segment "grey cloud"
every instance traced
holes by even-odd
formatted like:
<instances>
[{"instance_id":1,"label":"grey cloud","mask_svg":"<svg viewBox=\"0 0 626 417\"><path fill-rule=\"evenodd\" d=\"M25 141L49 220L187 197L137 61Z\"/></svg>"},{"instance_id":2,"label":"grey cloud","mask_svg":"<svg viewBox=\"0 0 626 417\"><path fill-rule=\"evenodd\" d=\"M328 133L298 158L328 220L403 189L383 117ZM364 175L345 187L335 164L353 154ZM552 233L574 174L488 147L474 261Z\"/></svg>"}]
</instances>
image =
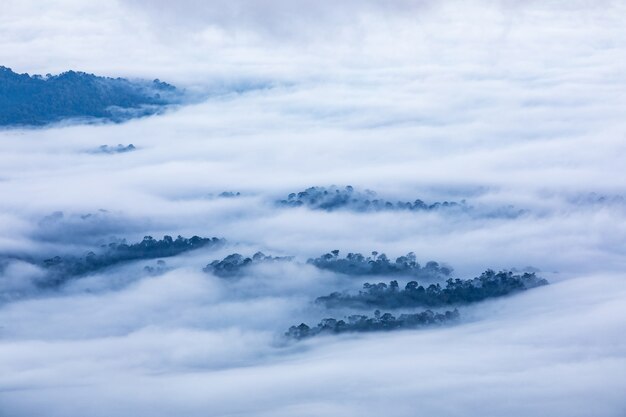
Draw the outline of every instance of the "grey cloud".
<instances>
[{"instance_id":1,"label":"grey cloud","mask_svg":"<svg viewBox=\"0 0 626 417\"><path fill-rule=\"evenodd\" d=\"M166 1L147 2L142 0L124 0L121 2L146 12L157 18L159 23L166 27L173 24L186 24L199 29L212 26L222 27L232 30L246 32L258 32L262 35L269 35L279 37L320 37L324 38L341 33L342 26L351 25L359 25L364 16L373 13L378 14L379 19L400 13L413 13L433 4L430 0L397 0L386 2L371 0L360 1L354 0L335 2L326 0L313 2L304 1L270 0L253 1L249 0L223 1L211 1L185 0L173 3Z\"/></svg>"}]
</instances>

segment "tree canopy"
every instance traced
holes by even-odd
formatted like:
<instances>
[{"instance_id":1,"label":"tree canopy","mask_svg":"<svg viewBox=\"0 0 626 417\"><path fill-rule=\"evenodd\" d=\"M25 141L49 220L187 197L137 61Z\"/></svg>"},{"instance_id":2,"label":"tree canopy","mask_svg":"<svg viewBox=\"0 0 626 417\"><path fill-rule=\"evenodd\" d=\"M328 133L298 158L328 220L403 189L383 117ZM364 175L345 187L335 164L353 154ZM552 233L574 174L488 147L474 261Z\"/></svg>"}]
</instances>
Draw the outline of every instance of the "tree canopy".
<instances>
[{"instance_id":1,"label":"tree canopy","mask_svg":"<svg viewBox=\"0 0 626 417\"><path fill-rule=\"evenodd\" d=\"M439 313L428 310L418 313L406 314L402 314L396 317L390 313L381 314L378 310L374 313L374 317L370 317L363 315L351 315L343 319L338 320L334 318L326 318L321 321L314 327L310 327L304 323L297 326L291 326L285 334L288 338L299 340L323 334L337 334L355 332L372 332L387 331L405 329L412 329L429 326L435 326L453 322L459 319L460 315L457 309L452 310Z\"/></svg>"},{"instance_id":2,"label":"tree canopy","mask_svg":"<svg viewBox=\"0 0 626 417\"><path fill-rule=\"evenodd\" d=\"M452 268L448 266L444 266L434 261L429 261L423 267L418 263L415 254L411 252L392 261L383 253L373 252L367 257L359 253L349 253L343 258L339 258L339 250L335 250L316 258L310 259L306 262L319 268L350 275L393 275L410 276L430 280L445 278L449 276L452 272Z\"/></svg>"},{"instance_id":3,"label":"tree canopy","mask_svg":"<svg viewBox=\"0 0 626 417\"><path fill-rule=\"evenodd\" d=\"M261 252L257 252L251 257L245 257L237 253L231 254L220 260L215 260L208 264L203 270L205 272L210 273L223 278L230 278L240 276L244 274L245 270L252 266L264 263L271 263L276 262L291 261L294 257L279 257L267 256Z\"/></svg>"},{"instance_id":4,"label":"tree canopy","mask_svg":"<svg viewBox=\"0 0 626 417\"><path fill-rule=\"evenodd\" d=\"M98 253L92 251L81 257L67 256L57 256L43 260L41 265L49 271L49 275L41 286L55 286L61 284L70 278L83 275L103 269L123 262L146 259L154 259L175 256L181 253L205 247L218 247L223 245L225 240L216 238L204 238L196 236L189 238L179 236L175 239L166 235L161 240L157 240L150 236L146 236L141 242L133 244L119 243L115 242L101 247Z\"/></svg>"},{"instance_id":5,"label":"tree canopy","mask_svg":"<svg viewBox=\"0 0 626 417\"><path fill-rule=\"evenodd\" d=\"M299 207L303 206L312 209L330 211L341 209L345 209L357 211L409 210L412 211L424 211L453 208L459 210L463 210L468 209L464 202L436 202L428 204L419 199L412 201L397 201L395 202L379 198L375 192L370 190L360 191L349 185L345 187L333 186L328 187L316 186L297 193L290 193L286 199L277 201L278 205L284 207Z\"/></svg>"},{"instance_id":6,"label":"tree canopy","mask_svg":"<svg viewBox=\"0 0 626 417\"><path fill-rule=\"evenodd\" d=\"M10 68L0 66L0 126L40 126L68 119L76 119L105 120L119 122L135 117L153 114L162 110L164 106L180 102L182 93L171 85L156 79L152 81L132 81L127 79L103 77L83 72L69 71L54 76L49 74L45 76L14 73Z\"/></svg>"},{"instance_id":7,"label":"tree canopy","mask_svg":"<svg viewBox=\"0 0 626 417\"><path fill-rule=\"evenodd\" d=\"M398 282L394 280L387 284L381 282L376 284L365 283L362 290L357 294L335 292L329 295L317 298L316 302L330 308L370 308L374 307L387 309L421 307L438 307L450 305L458 305L478 302L490 298L501 297L548 284L547 280L538 277L533 273L515 274L509 271L501 271L497 273L492 270L487 270L478 277L466 280L456 279L448 279L444 288L439 284L432 284L426 287L419 285L417 281L411 281L406 284L404 289L400 289Z\"/></svg>"}]
</instances>

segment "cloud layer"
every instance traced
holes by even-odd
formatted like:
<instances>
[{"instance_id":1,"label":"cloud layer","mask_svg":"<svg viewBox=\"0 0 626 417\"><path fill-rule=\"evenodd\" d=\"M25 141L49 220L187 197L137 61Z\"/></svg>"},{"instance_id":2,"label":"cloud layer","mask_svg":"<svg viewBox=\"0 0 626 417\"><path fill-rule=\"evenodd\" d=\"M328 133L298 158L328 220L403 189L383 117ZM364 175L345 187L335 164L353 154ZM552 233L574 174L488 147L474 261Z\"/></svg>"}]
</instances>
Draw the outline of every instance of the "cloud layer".
<instances>
[{"instance_id":1,"label":"cloud layer","mask_svg":"<svg viewBox=\"0 0 626 417\"><path fill-rule=\"evenodd\" d=\"M168 416L172 415L319 416L429 415L434 416L622 416L626 410L623 394L626 384L624 245L626 234L625 175L626 38L622 2L353 2L174 2L49 0L35 3L8 0L0 4L0 64L33 74L76 69L103 75L162 79L209 98L163 115L116 125L60 125L45 129L17 129L0 131L0 293L0 413L15 416ZM465 307L459 324L443 328L318 338L289 344L280 336L290 325L339 315L313 303L315 298L335 291L360 289L364 280L314 268L305 261L335 249L347 252L384 252L393 258L413 251L422 264L432 260L453 266L455 278L471 278L488 269L536 267L552 284L510 297ZM45 272L27 260L60 255L81 256L107 242L179 235L225 237L229 244L222 248L204 248L169 258L160 270L153 259L125 263L70 282L53 292L34 286ZM387 201L465 201L480 213L511 206L522 213L514 217L442 212L321 210L274 204L298 189L333 185L372 189ZM207 264L235 252L250 256L258 251L277 256L293 256L295 261L256 265L235 280L226 280L201 271ZM100 146L135 145L133 153L94 153ZM241 194L230 198L218 196L225 191Z\"/></svg>"}]
</instances>

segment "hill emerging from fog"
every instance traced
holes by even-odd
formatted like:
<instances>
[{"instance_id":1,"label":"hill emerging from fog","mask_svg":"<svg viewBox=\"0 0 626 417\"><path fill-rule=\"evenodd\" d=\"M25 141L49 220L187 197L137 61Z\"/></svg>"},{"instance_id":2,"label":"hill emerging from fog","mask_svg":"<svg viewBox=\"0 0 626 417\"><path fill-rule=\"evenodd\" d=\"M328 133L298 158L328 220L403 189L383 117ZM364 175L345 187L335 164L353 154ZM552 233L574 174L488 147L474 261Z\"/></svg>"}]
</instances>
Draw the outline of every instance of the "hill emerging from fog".
<instances>
[{"instance_id":1,"label":"hill emerging from fog","mask_svg":"<svg viewBox=\"0 0 626 417\"><path fill-rule=\"evenodd\" d=\"M82 72L68 71L55 76L49 75L44 76L15 73L9 68L0 65L0 126L41 126L69 119L84 121L105 121L120 122L133 118L159 113L168 105L181 102L182 93L174 86L159 80L149 81L142 80L134 81L122 78L110 78Z\"/></svg>"}]
</instances>

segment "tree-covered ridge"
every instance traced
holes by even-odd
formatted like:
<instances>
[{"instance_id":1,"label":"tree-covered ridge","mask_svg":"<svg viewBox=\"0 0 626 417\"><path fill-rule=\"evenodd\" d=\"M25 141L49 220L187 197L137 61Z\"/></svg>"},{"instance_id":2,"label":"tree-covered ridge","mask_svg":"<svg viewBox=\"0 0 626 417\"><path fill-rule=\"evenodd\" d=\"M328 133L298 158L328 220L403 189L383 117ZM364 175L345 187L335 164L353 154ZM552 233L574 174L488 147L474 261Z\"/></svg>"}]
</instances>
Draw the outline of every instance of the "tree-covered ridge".
<instances>
[{"instance_id":1,"label":"tree-covered ridge","mask_svg":"<svg viewBox=\"0 0 626 417\"><path fill-rule=\"evenodd\" d=\"M135 151L137 149L132 143L126 146L119 144L116 146L102 145L92 152L95 153L99 153L108 154L123 153Z\"/></svg>"},{"instance_id":2,"label":"tree-covered ridge","mask_svg":"<svg viewBox=\"0 0 626 417\"><path fill-rule=\"evenodd\" d=\"M359 253L348 253L345 258L339 258L339 250L334 250L315 259L310 259L306 262L319 268L350 275L396 275L416 277L429 280L448 277L452 273L452 268L438 264L437 262L431 261L422 266L417 261L415 254L411 252L406 255L398 257L395 261L391 261L384 253L372 252L371 256L366 257Z\"/></svg>"},{"instance_id":3,"label":"tree-covered ridge","mask_svg":"<svg viewBox=\"0 0 626 417\"><path fill-rule=\"evenodd\" d=\"M267 256L261 252L257 252L251 257L245 257L237 253L231 254L220 260L215 260L208 264L203 270L204 272L211 273L217 276L225 278L240 276L244 273L246 269L252 266L264 263L291 261L294 257L279 257Z\"/></svg>"},{"instance_id":4,"label":"tree-covered ridge","mask_svg":"<svg viewBox=\"0 0 626 417\"><path fill-rule=\"evenodd\" d=\"M48 74L44 77L39 75L18 74L9 69L0 65L0 126L22 125L40 126L66 119L77 118L98 119L119 122L135 117L157 113L166 105L180 102L181 93L173 86L158 80L151 81L131 81L126 79L102 77L82 72L70 71L54 76Z\"/></svg>"},{"instance_id":5,"label":"tree-covered ridge","mask_svg":"<svg viewBox=\"0 0 626 417\"><path fill-rule=\"evenodd\" d=\"M437 284L432 284L426 287L420 285L415 281L408 282L404 289L400 289L397 281L391 281L388 285L384 283L372 284L366 283L358 294L353 294L335 292L329 295L317 298L316 302L330 308L368 308L372 307L388 309L422 307L436 307L465 304L471 303L512 294L548 284L547 280L538 277L533 273L515 274L509 271L502 271L497 273L492 270L488 270L476 278L467 280L455 279L448 279L444 288Z\"/></svg>"},{"instance_id":6,"label":"tree-covered ridge","mask_svg":"<svg viewBox=\"0 0 626 417\"><path fill-rule=\"evenodd\" d=\"M218 196L218 197L223 198L233 198L240 197L242 193L238 192L228 191L222 191Z\"/></svg>"},{"instance_id":7,"label":"tree-covered ridge","mask_svg":"<svg viewBox=\"0 0 626 417\"><path fill-rule=\"evenodd\" d=\"M375 192L370 190L366 190L362 192L349 185L342 188L336 186L324 187L311 187L301 192L289 194L286 200L278 200L277 205L285 207L299 207L303 206L313 209L329 211L341 209L347 209L357 211L407 210L412 211L426 211L442 209L455 208L459 210L463 210L468 208L464 202L459 203L455 202L437 202L428 204L419 199L405 202L400 201L394 202L379 198Z\"/></svg>"},{"instance_id":8,"label":"tree-covered ridge","mask_svg":"<svg viewBox=\"0 0 626 417\"><path fill-rule=\"evenodd\" d=\"M90 252L82 257L76 257L68 256L64 257L58 256L44 260L41 265L49 271L49 276L43 284L45 286L55 286L72 277L83 275L93 272L124 262L138 260L171 257L189 251L205 247L218 247L224 245L224 240L215 237L211 238L203 238L196 236L189 238L178 236L175 240L170 236L166 236L161 240L156 240L150 236L146 236L141 242L133 244L119 243L111 243L102 247L100 253Z\"/></svg>"},{"instance_id":9,"label":"tree-covered ridge","mask_svg":"<svg viewBox=\"0 0 626 417\"><path fill-rule=\"evenodd\" d=\"M338 258L339 250L334 250L317 258L308 259L306 263L321 269L356 276L391 275L414 277L427 280L444 279L450 276L452 268L447 266L443 266L433 261L427 262L423 267L418 263L413 252L397 258L392 262L384 253L372 252L371 256L366 257L358 253L350 253L344 258ZM229 277L243 275L245 269L251 266L265 263L293 261L294 256L275 257L266 255L261 252L257 252L251 257L245 257L238 253L233 253L220 260L215 260L208 264L203 270L221 277Z\"/></svg>"},{"instance_id":10,"label":"tree-covered ridge","mask_svg":"<svg viewBox=\"0 0 626 417\"><path fill-rule=\"evenodd\" d=\"M352 315L347 317L346 320L339 320L332 318L328 318L324 319L313 328L303 323L297 326L291 326L285 334L287 337L299 340L323 334L337 334L355 332L370 332L387 331L403 329L414 329L422 327L442 325L453 322L459 319L460 315L457 309L451 311L446 311L443 313L437 313L427 310L423 312L410 314L402 314L396 318L395 316L390 313L381 314L377 309L373 318L363 315Z\"/></svg>"}]
</instances>

